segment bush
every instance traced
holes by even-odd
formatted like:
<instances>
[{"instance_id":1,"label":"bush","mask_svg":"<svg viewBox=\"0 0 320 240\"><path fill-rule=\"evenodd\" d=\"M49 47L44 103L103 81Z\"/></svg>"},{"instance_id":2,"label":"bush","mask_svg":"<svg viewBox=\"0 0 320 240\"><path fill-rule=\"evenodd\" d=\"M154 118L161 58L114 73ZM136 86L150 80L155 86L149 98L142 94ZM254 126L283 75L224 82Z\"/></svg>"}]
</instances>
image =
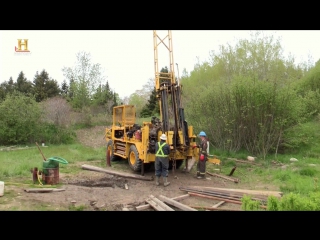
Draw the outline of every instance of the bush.
<instances>
[{"instance_id":1,"label":"bush","mask_svg":"<svg viewBox=\"0 0 320 240\"><path fill-rule=\"evenodd\" d=\"M267 206L267 210L270 211L319 211L320 209L320 192L316 191L318 192L310 192L307 196L303 196L299 194L294 193L290 193L286 195L284 195L281 199L277 198L274 196L270 196L268 197ZM243 202L243 209L246 210L250 210L250 206L255 206L255 202L257 202L250 199L244 199Z\"/></svg>"},{"instance_id":2,"label":"bush","mask_svg":"<svg viewBox=\"0 0 320 240\"><path fill-rule=\"evenodd\" d=\"M34 137L34 141L44 142L47 144L69 144L73 143L76 136L75 132L70 128L63 127L55 125L51 123L43 123L39 128L39 130L35 136Z\"/></svg>"},{"instance_id":3,"label":"bush","mask_svg":"<svg viewBox=\"0 0 320 240\"><path fill-rule=\"evenodd\" d=\"M41 115L41 111L39 106L33 97L29 97L22 94L18 92L14 92L13 94L7 95L5 100L0 103L0 145L5 145L27 143L38 130L38 125L39 119Z\"/></svg>"},{"instance_id":4,"label":"bush","mask_svg":"<svg viewBox=\"0 0 320 240\"><path fill-rule=\"evenodd\" d=\"M252 198L250 196L244 195L241 200L242 204L242 207L241 205L242 210L250 211L254 211L261 210L261 203L258 201L252 200Z\"/></svg>"}]
</instances>

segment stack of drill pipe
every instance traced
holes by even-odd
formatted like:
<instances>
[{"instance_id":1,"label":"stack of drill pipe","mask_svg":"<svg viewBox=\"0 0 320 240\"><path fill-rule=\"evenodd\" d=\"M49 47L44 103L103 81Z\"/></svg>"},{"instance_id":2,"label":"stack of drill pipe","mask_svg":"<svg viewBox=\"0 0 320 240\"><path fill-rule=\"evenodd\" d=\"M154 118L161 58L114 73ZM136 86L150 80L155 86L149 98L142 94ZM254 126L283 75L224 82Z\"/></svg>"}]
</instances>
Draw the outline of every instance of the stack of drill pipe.
<instances>
[{"instance_id":1,"label":"stack of drill pipe","mask_svg":"<svg viewBox=\"0 0 320 240\"><path fill-rule=\"evenodd\" d=\"M178 188L183 191L185 191L189 193L194 193L208 196L217 197L222 199L238 201L241 201L241 198L245 195L250 195L252 200L254 200L259 201L263 203L266 203L268 196L251 194L243 193L237 192L239 193L230 193L224 190L225 191L219 190L202 190L193 188L189 188L182 187Z\"/></svg>"}]
</instances>

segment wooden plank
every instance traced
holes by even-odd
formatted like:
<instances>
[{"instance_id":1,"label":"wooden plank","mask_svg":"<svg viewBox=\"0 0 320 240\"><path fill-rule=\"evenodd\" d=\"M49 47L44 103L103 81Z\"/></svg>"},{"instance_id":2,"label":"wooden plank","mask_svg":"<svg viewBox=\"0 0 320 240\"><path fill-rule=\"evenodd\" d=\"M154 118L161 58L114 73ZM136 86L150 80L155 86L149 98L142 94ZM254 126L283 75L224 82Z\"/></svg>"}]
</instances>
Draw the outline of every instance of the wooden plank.
<instances>
[{"instance_id":1,"label":"wooden plank","mask_svg":"<svg viewBox=\"0 0 320 240\"><path fill-rule=\"evenodd\" d=\"M146 210L152 207L149 203L148 204L137 206L135 207L137 211L141 211Z\"/></svg>"},{"instance_id":2,"label":"wooden plank","mask_svg":"<svg viewBox=\"0 0 320 240\"><path fill-rule=\"evenodd\" d=\"M94 171L107 173L107 174L120 176L125 178L129 178L141 180L152 181L153 179L153 177L148 177L134 174L119 172L112 170L102 168L94 166L89 166L91 165L84 164L83 166L82 164L82 169Z\"/></svg>"},{"instance_id":3,"label":"wooden plank","mask_svg":"<svg viewBox=\"0 0 320 240\"><path fill-rule=\"evenodd\" d=\"M192 196L196 196L210 199L224 201L230 203L238 204L242 204L242 202L241 201L233 200L226 199L221 197L217 197L211 196L200 194L190 192L188 193Z\"/></svg>"},{"instance_id":4,"label":"wooden plank","mask_svg":"<svg viewBox=\"0 0 320 240\"><path fill-rule=\"evenodd\" d=\"M151 199L147 199L146 202L147 202L157 211L167 211L164 209Z\"/></svg>"},{"instance_id":5,"label":"wooden plank","mask_svg":"<svg viewBox=\"0 0 320 240\"><path fill-rule=\"evenodd\" d=\"M211 172L206 171L207 174L213 176L219 177L227 180L232 181L236 183L240 182L238 181L240 180L229 177L214 173L209 173Z\"/></svg>"},{"instance_id":6,"label":"wooden plank","mask_svg":"<svg viewBox=\"0 0 320 240\"><path fill-rule=\"evenodd\" d=\"M221 205L225 203L225 201L220 201L220 202L212 206L213 208L217 208Z\"/></svg>"},{"instance_id":7,"label":"wooden plank","mask_svg":"<svg viewBox=\"0 0 320 240\"><path fill-rule=\"evenodd\" d=\"M47 188L33 188L31 189L24 189L24 191L31 193L43 193L54 192L58 192L65 191L65 189L61 189Z\"/></svg>"},{"instance_id":8,"label":"wooden plank","mask_svg":"<svg viewBox=\"0 0 320 240\"><path fill-rule=\"evenodd\" d=\"M191 207L197 209L202 209L212 211L243 211L238 209L223 208L225 209L214 207L208 207L200 206L196 206L188 205Z\"/></svg>"},{"instance_id":9,"label":"wooden plank","mask_svg":"<svg viewBox=\"0 0 320 240\"><path fill-rule=\"evenodd\" d=\"M186 195L183 195L172 198L173 200L178 201L185 199L188 197L190 197L190 195L188 194L184 194Z\"/></svg>"},{"instance_id":10,"label":"wooden plank","mask_svg":"<svg viewBox=\"0 0 320 240\"><path fill-rule=\"evenodd\" d=\"M181 203L179 203L179 202L172 199L166 197L162 195L160 195L159 198L163 201L172 205L173 206L174 206L182 210L187 211L197 211L197 210Z\"/></svg>"},{"instance_id":11,"label":"wooden plank","mask_svg":"<svg viewBox=\"0 0 320 240\"><path fill-rule=\"evenodd\" d=\"M136 209L137 211L141 211L151 208L151 205L149 204L144 204L146 205L137 206ZM182 200L190 196L189 194L185 194L185 195L178 196L171 199L178 201Z\"/></svg>"},{"instance_id":12,"label":"wooden plank","mask_svg":"<svg viewBox=\"0 0 320 240\"><path fill-rule=\"evenodd\" d=\"M174 209L173 209L157 198L152 195L149 196L149 197L162 208L166 210L167 211L174 211Z\"/></svg>"}]
</instances>

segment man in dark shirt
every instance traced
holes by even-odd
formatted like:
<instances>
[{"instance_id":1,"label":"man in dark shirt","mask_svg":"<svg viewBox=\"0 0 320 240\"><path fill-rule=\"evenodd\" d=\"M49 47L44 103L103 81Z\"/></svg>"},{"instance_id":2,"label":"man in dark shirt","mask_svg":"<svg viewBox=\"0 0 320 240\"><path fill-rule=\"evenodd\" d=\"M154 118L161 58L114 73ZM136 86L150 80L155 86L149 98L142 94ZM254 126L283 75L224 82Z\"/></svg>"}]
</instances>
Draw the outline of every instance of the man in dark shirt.
<instances>
[{"instance_id":1,"label":"man in dark shirt","mask_svg":"<svg viewBox=\"0 0 320 240\"><path fill-rule=\"evenodd\" d=\"M159 180L162 175L163 179L164 186L167 186L171 183L167 181L168 174L169 162L170 147L166 142L167 138L165 134L162 134L160 138L160 142L157 142L156 146L155 147L156 156L155 161L155 168L156 184L158 187L159 183L160 185Z\"/></svg>"},{"instance_id":2,"label":"man in dark shirt","mask_svg":"<svg viewBox=\"0 0 320 240\"><path fill-rule=\"evenodd\" d=\"M208 145L206 133L203 131L201 131L199 135L199 136L201 140L200 144L198 145L193 146L193 148L198 147L199 149L199 159L197 165L197 178L200 179L205 179L206 169L206 163L208 155L207 151L207 147Z\"/></svg>"}]
</instances>

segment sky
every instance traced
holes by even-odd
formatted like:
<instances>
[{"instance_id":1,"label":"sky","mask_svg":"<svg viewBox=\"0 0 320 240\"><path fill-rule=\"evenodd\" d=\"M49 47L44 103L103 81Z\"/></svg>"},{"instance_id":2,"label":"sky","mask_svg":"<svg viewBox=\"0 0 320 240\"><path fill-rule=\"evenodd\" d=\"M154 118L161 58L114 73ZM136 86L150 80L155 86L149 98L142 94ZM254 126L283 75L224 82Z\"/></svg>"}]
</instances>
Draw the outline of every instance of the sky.
<instances>
[{"instance_id":1,"label":"sky","mask_svg":"<svg viewBox=\"0 0 320 240\"><path fill-rule=\"evenodd\" d=\"M61 30L0 30L0 83L8 81L11 76L15 82L21 70L29 81L33 81L35 74L45 70L51 79L57 80L60 86L64 79L62 68L67 67L73 68L76 63L76 54L83 51L91 54L91 63L101 65L103 75L111 88L119 94L120 98L128 97L136 91L142 89L147 82L155 77L154 59L153 30L101 30L97 31ZM241 39L250 38L251 30L172 30L172 40L173 58L176 77L181 76L184 69L189 73L193 70L196 63L208 60L212 50L218 51L220 45L232 44ZM281 44L286 54L292 53L297 62L306 62L311 56L312 64L320 59L320 30L291 30L271 31L263 31L281 38ZM165 66L169 66L169 53L162 44L158 47L159 55L159 70ZM28 47L29 53L16 53L14 48L18 46L18 39L28 39ZM156 31L159 37L163 38L168 34L167 30Z\"/></svg>"}]
</instances>

